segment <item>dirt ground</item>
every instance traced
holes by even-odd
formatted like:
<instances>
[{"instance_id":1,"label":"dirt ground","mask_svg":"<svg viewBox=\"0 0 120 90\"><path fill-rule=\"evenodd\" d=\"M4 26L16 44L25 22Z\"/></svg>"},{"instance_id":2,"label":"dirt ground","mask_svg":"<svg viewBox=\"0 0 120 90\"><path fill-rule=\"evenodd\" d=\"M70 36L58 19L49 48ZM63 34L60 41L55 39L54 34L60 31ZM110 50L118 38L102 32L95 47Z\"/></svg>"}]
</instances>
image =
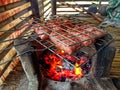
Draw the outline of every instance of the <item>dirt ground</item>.
<instances>
[{"instance_id":1,"label":"dirt ground","mask_svg":"<svg viewBox=\"0 0 120 90\"><path fill-rule=\"evenodd\" d=\"M27 90L28 82L27 78L24 72L20 63L19 63L15 69L16 70L14 70L11 72L2 86L0 86L0 90Z\"/></svg>"}]
</instances>

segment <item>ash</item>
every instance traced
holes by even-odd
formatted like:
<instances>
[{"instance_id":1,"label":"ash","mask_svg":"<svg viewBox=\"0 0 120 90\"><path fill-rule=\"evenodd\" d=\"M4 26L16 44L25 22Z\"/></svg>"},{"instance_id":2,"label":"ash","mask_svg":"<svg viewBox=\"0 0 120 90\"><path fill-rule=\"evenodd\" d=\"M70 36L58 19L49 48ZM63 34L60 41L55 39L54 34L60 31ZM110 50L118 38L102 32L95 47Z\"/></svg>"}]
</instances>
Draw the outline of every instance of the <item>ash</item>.
<instances>
[{"instance_id":1,"label":"ash","mask_svg":"<svg viewBox=\"0 0 120 90\"><path fill-rule=\"evenodd\" d=\"M43 90L86 90L83 86L76 82L66 82L68 81L64 82L61 82L48 79L44 79L43 84L44 82L42 89Z\"/></svg>"}]
</instances>

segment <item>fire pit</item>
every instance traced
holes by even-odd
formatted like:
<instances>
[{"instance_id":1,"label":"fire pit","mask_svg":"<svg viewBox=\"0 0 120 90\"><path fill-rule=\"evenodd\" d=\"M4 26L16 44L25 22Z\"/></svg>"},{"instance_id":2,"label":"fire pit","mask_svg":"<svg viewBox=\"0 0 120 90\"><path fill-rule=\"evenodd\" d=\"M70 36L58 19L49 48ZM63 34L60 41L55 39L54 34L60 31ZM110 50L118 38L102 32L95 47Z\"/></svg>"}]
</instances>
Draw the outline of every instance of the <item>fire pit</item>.
<instances>
[{"instance_id":1,"label":"fire pit","mask_svg":"<svg viewBox=\"0 0 120 90\"><path fill-rule=\"evenodd\" d=\"M38 56L37 55L40 66L40 71L43 76L40 82L41 82L42 85L40 86L44 86L46 87L42 87L42 90L82 90L80 89L87 90L94 90L101 89L106 90L110 88L113 88L110 90L116 90L110 78L109 79L109 74L110 66L112 62L114 55L115 49L113 45L112 38L110 35L106 35L106 36L98 40L97 41L97 42L92 45L88 46L90 47L85 47L78 50L73 54L71 55L66 54L65 52L60 50L56 50L55 48L48 48L43 52L40 54L37 52L36 52ZM106 86L104 87L103 88L103 83ZM44 44L43 40L42 42L41 40L42 44ZM36 47L38 47L37 45ZM104 41L101 41L102 40ZM65 61L66 60L68 61Z\"/></svg>"},{"instance_id":2,"label":"fire pit","mask_svg":"<svg viewBox=\"0 0 120 90\"><path fill-rule=\"evenodd\" d=\"M71 55L66 54L63 50L55 50L56 54L52 54L54 53L47 51L42 53L44 54L40 56L44 56L42 57L40 57L40 62L41 68L43 72L42 72L44 75L46 77L53 80L60 81L69 81L76 80L83 77L86 73L87 75L90 70L91 64L90 66L90 61L86 55L85 57L85 53L80 51L79 53L76 53L77 57L75 57ZM62 59L56 55L60 55L63 59ZM67 60L64 60L65 59Z\"/></svg>"},{"instance_id":3,"label":"fire pit","mask_svg":"<svg viewBox=\"0 0 120 90\"><path fill-rule=\"evenodd\" d=\"M114 41L110 35L108 34L107 34L104 36L103 36L92 43L86 46L81 47L74 51L74 53L70 54L66 52L63 50L56 48L55 44L48 39L44 40L40 39L41 38L36 38L36 34L34 34L30 36L30 40L31 38L32 42L27 43L27 45L23 46L22 45L16 46L18 53L24 52L24 50L30 49L27 47L31 45L29 43L31 43L34 48L31 52L30 56L28 53L27 57L33 61L37 61L36 65L35 63L34 65L36 66L38 65L40 70L36 72L40 72L40 75L37 76L41 79L39 81L40 85L39 86L41 90L87 90L117 90L111 80L109 76L109 72L111 65L112 61L114 57L115 52ZM27 66L27 69L25 65L26 70L25 68L26 73L28 76L29 77L31 76L30 70L31 68L34 69L33 67ZM36 80L36 77L30 78L29 78L31 82L34 84L32 81L33 78ZM21 56L21 60L23 61L26 62L23 60L24 56L25 55ZM33 65L30 61L29 64ZM15 42L18 43L22 41L20 41ZM29 87L33 88L32 85ZM33 55L33 51L35 51L34 53ZM20 49L23 48L24 46L24 49ZM46 33L46 34L50 35L47 33ZM34 73L31 74L34 75ZM29 61L28 59L27 62ZM36 90L38 89L33 89Z\"/></svg>"}]
</instances>

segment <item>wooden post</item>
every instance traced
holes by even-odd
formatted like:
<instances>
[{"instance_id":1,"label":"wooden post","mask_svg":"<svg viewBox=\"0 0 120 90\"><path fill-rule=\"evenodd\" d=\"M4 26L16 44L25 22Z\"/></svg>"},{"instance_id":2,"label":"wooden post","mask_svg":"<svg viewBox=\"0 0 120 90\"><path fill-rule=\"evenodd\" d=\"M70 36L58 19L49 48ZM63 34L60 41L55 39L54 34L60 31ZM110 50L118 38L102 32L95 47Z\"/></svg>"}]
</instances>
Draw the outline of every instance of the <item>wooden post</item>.
<instances>
[{"instance_id":1,"label":"wooden post","mask_svg":"<svg viewBox=\"0 0 120 90\"><path fill-rule=\"evenodd\" d=\"M103 0L99 0L99 4L98 8L100 8L102 1Z\"/></svg>"},{"instance_id":2,"label":"wooden post","mask_svg":"<svg viewBox=\"0 0 120 90\"><path fill-rule=\"evenodd\" d=\"M39 12L38 1L36 0L30 0L31 4L31 8L33 12L33 15L38 18L40 18Z\"/></svg>"},{"instance_id":3,"label":"wooden post","mask_svg":"<svg viewBox=\"0 0 120 90\"><path fill-rule=\"evenodd\" d=\"M52 15L56 15L56 0L51 0L52 10Z\"/></svg>"}]
</instances>

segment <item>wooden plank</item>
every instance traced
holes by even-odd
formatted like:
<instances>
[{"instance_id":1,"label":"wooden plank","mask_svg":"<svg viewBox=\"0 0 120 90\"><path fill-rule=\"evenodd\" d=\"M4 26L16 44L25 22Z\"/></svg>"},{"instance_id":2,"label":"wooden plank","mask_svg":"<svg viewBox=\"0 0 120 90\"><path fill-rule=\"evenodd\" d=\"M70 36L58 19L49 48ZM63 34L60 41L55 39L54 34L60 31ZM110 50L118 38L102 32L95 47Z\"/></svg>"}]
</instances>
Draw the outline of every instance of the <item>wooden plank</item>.
<instances>
[{"instance_id":1,"label":"wooden plank","mask_svg":"<svg viewBox=\"0 0 120 90\"><path fill-rule=\"evenodd\" d=\"M0 12L1 12L5 11L5 7L0 7Z\"/></svg>"},{"instance_id":2,"label":"wooden plank","mask_svg":"<svg viewBox=\"0 0 120 90\"><path fill-rule=\"evenodd\" d=\"M13 17L11 17L6 20L2 22L0 22L0 27L1 29L4 25L8 24L8 23L13 21ZM0 29L0 31L1 31L1 30Z\"/></svg>"},{"instance_id":3,"label":"wooden plank","mask_svg":"<svg viewBox=\"0 0 120 90\"><path fill-rule=\"evenodd\" d=\"M57 12L57 15L65 15L69 14L70 15L75 14L79 14L79 12L72 12L74 13L68 12Z\"/></svg>"},{"instance_id":4,"label":"wooden plank","mask_svg":"<svg viewBox=\"0 0 120 90\"><path fill-rule=\"evenodd\" d=\"M9 63L7 64L6 65L2 65L2 69L1 67L0 69L2 72L2 74L0 78L0 85L3 84L6 78L16 65L18 64L19 60L18 58L18 60L16 59L12 61L10 64ZM24 35L32 35L30 34L34 31L32 30L28 30L28 32L27 30L25 34L21 34ZM6 55L10 58L12 58L14 56L11 57L10 52L12 55L13 53L12 53L9 51ZM7 69L4 68L9 67ZM8 67L8 64L10 65ZM12 49L10 50L12 51ZM16 53L16 49L15 52ZM5 58L4 56L3 58ZM27 38L27 37L26 36L26 38ZM13 46L13 48L14 48L14 47ZM14 49L13 51L14 52ZM8 53L9 53L9 54L8 55ZM4 60L5 62L5 59ZM1 63L1 62L0 61L0 63ZM14 54L14 55L15 55L15 54Z\"/></svg>"},{"instance_id":5,"label":"wooden plank","mask_svg":"<svg viewBox=\"0 0 120 90\"><path fill-rule=\"evenodd\" d=\"M32 20L27 21L30 22L28 23L26 23L20 27L21 28L17 30L11 34L11 35L4 39L4 40L8 40L16 38L20 36L29 26L29 23L33 23L32 22ZM13 40L9 41L3 43L0 43L0 49L1 51L0 52L1 54L3 50L13 42Z\"/></svg>"},{"instance_id":6,"label":"wooden plank","mask_svg":"<svg viewBox=\"0 0 120 90\"><path fill-rule=\"evenodd\" d=\"M66 2L66 3L75 4L75 3L80 4L90 4L94 3L98 5L99 5L99 1L97 0L94 1L90 0L72 0L74 1L70 0L72 1L68 0L64 1L60 0L59 1L57 0L57 3ZM102 1L101 5L102 4L108 4L108 1Z\"/></svg>"},{"instance_id":7,"label":"wooden plank","mask_svg":"<svg viewBox=\"0 0 120 90\"><path fill-rule=\"evenodd\" d=\"M46 11L43 12L43 14L52 9L51 8L50 6Z\"/></svg>"},{"instance_id":8,"label":"wooden plank","mask_svg":"<svg viewBox=\"0 0 120 90\"><path fill-rule=\"evenodd\" d=\"M2 75L0 78L0 84L1 86L4 82L6 78L9 74L16 66L19 62L20 60L18 57L14 59L10 64L6 70Z\"/></svg>"},{"instance_id":9,"label":"wooden plank","mask_svg":"<svg viewBox=\"0 0 120 90\"><path fill-rule=\"evenodd\" d=\"M32 15L32 11L30 11L28 12L21 16L21 17L25 17L22 19L18 18L6 25L1 28L0 29L1 30L7 31L14 27L22 21L26 19L28 17ZM0 36L1 35L5 32L0 32Z\"/></svg>"},{"instance_id":10,"label":"wooden plank","mask_svg":"<svg viewBox=\"0 0 120 90\"><path fill-rule=\"evenodd\" d=\"M44 18L46 18L52 14L51 11L51 9L47 10L44 14Z\"/></svg>"},{"instance_id":11,"label":"wooden plank","mask_svg":"<svg viewBox=\"0 0 120 90\"><path fill-rule=\"evenodd\" d=\"M8 60L12 59L12 57L16 55L16 50L13 46L8 52L0 61L0 63L6 62ZM3 70L7 63L4 63L6 64L0 65L0 69Z\"/></svg>"},{"instance_id":12,"label":"wooden plank","mask_svg":"<svg viewBox=\"0 0 120 90\"><path fill-rule=\"evenodd\" d=\"M120 69L118 68L111 68L111 72L119 72L120 75Z\"/></svg>"},{"instance_id":13,"label":"wooden plank","mask_svg":"<svg viewBox=\"0 0 120 90\"><path fill-rule=\"evenodd\" d=\"M88 7L92 4L79 4L80 7ZM57 4L57 8L68 8L68 6L64 6L59 4L58 6ZM74 6L77 6L75 5L71 4Z\"/></svg>"},{"instance_id":14,"label":"wooden plank","mask_svg":"<svg viewBox=\"0 0 120 90\"><path fill-rule=\"evenodd\" d=\"M13 58L16 54L16 49L13 47L12 47L5 56L1 59L0 63L6 62L7 61ZM2 77L4 73L3 72L5 71L3 71L5 68L7 64L8 66L8 63L6 63L0 66L0 74ZM23 35L31 35L31 34L33 31L33 29L29 30ZM27 39L29 37L24 37Z\"/></svg>"},{"instance_id":15,"label":"wooden plank","mask_svg":"<svg viewBox=\"0 0 120 90\"><path fill-rule=\"evenodd\" d=\"M22 0L0 0L0 6L1 6L13 3L20 1Z\"/></svg>"},{"instance_id":16,"label":"wooden plank","mask_svg":"<svg viewBox=\"0 0 120 90\"><path fill-rule=\"evenodd\" d=\"M57 12L72 12L72 11L76 12L76 10L72 8L68 8L70 7L66 8L57 8Z\"/></svg>"},{"instance_id":17,"label":"wooden plank","mask_svg":"<svg viewBox=\"0 0 120 90\"><path fill-rule=\"evenodd\" d=\"M112 64L112 68L117 67L119 67L120 69L120 62L119 61L115 62L115 60Z\"/></svg>"},{"instance_id":18,"label":"wooden plank","mask_svg":"<svg viewBox=\"0 0 120 90\"><path fill-rule=\"evenodd\" d=\"M12 9L4 12L0 13L0 22L5 20L10 17L14 15L27 8L31 6L30 2L26 3L25 4Z\"/></svg>"},{"instance_id":19,"label":"wooden plank","mask_svg":"<svg viewBox=\"0 0 120 90\"><path fill-rule=\"evenodd\" d=\"M91 1L93 0L56 0L59 2L68 1L72 2L73 1ZM108 0L101 0L104 1L110 1ZM98 1L99 0L95 0L93 1Z\"/></svg>"},{"instance_id":20,"label":"wooden plank","mask_svg":"<svg viewBox=\"0 0 120 90\"><path fill-rule=\"evenodd\" d=\"M14 4L9 4L5 6L6 11L17 7L22 5L28 2L25 0L21 0L20 2L12 3Z\"/></svg>"},{"instance_id":21,"label":"wooden plank","mask_svg":"<svg viewBox=\"0 0 120 90\"><path fill-rule=\"evenodd\" d=\"M44 19L47 19L45 20L49 19L52 13L50 11L48 14L44 16Z\"/></svg>"},{"instance_id":22,"label":"wooden plank","mask_svg":"<svg viewBox=\"0 0 120 90\"><path fill-rule=\"evenodd\" d=\"M50 1L52 0L47 0L42 3L45 5L46 5L52 2Z\"/></svg>"},{"instance_id":23,"label":"wooden plank","mask_svg":"<svg viewBox=\"0 0 120 90\"><path fill-rule=\"evenodd\" d=\"M51 7L51 4L48 4L48 5L44 7L44 11L45 11Z\"/></svg>"}]
</instances>

